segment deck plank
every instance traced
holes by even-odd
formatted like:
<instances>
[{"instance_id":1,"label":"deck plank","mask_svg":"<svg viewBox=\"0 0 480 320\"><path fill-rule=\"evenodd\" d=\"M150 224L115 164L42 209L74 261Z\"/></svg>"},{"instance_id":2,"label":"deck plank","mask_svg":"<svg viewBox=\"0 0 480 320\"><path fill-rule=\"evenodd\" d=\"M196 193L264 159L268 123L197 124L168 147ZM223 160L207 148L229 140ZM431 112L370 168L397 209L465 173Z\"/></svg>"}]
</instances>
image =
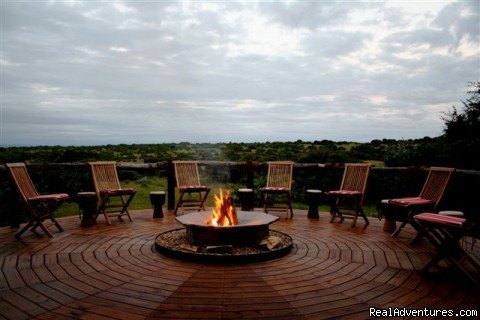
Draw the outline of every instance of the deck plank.
<instances>
[{"instance_id":1,"label":"deck plank","mask_svg":"<svg viewBox=\"0 0 480 320\"><path fill-rule=\"evenodd\" d=\"M29 319L32 317L16 307L15 306L0 298L0 309L2 312L2 316L7 319Z\"/></svg>"},{"instance_id":2,"label":"deck plank","mask_svg":"<svg viewBox=\"0 0 480 320\"><path fill-rule=\"evenodd\" d=\"M81 318L110 319L156 319L160 318L217 319L249 318L264 319L282 319L367 318L369 307L384 307L478 309L479 286L467 286L464 281L449 275L448 268L423 276L419 271L432 256L434 248L423 240L415 246L409 245L415 231L407 226L399 238L393 238L382 230L382 223L373 219L368 227L359 226L351 228L350 223L330 223L328 213L321 213L319 220L309 221L304 210L296 210L293 220L282 217L271 228L290 234L294 240L294 249L284 257L269 261L245 264L211 264L180 261L168 258L156 252L153 243L157 233L180 227L170 212L165 212L165 218L153 220L151 210L132 211L134 222L114 220L110 227L101 219L93 227L81 228L77 217L60 218L65 231L54 233L52 240L41 234L26 232L20 242L13 239L16 230L0 227L0 318L75 319ZM476 242L472 254L480 258L480 243Z\"/></svg>"},{"instance_id":3,"label":"deck plank","mask_svg":"<svg viewBox=\"0 0 480 320\"><path fill-rule=\"evenodd\" d=\"M32 302L47 310L51 310L56 308L60 306L61 305L57 302L42 294L35 290L30 287L24 287L16 289L15 288L15 292L20 295Z\"/></svg>"}]
</instances>

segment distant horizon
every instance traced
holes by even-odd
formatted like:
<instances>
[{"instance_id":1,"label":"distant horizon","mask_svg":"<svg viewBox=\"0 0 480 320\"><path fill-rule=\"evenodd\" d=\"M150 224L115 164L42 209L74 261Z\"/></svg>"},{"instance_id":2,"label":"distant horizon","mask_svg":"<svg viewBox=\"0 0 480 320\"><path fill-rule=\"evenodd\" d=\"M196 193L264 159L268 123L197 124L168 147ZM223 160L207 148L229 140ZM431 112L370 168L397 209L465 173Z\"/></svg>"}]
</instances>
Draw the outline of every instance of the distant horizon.
<instances>
[{"instance_id":1,"label":"distant horizon","mask_svg":"<svg viewBox=\"0 0 480 320\"><path fill-rule=\"evenodd\" d=\"M427 138L434 139L440 137L441 135L433 137L426 136L419 138L398 139L390 138L384 138L372 139L368 141L360 141L338 140L324 139L306 140L302 139L288 140L278 141L280 140L253 141L232 141L204 142L191 142L187 141L171 142L160 142L144 143L140 142L128 143L116 143L94 144L63 145L56 144L46 145L0 145L0 148L18 147L19 148L25 147L26 148L33 147L31 148L40 147L93 147L124 145L139 145L172 144L180 144L184 143L193 144L217 144L240 143L246 143L250 144L261 143L293 143L299 140L306 143L313 143L316 141L331 141L335 143L356 143L360 144L369 143L376 140L382 141L385 140L406 141L413 140L421 140Z\"/></svg>"},{"instance_id":2,"label":"distant horizon","mask_svg":"<svg viewBox=\"0 0 480 320\"><path fill-rule=\"evenodd\" d=\"M0 146L89 146L115 144L149 144L188 141L196 143L315 140L347 141L364 143L383 137L387 139L403 140L441 136L444 126L442 116L467 98L468 82L477 80L480 61L479 0L407 1L398 0L369 2L355 1L241 1L237 2L187 1L38 1L0 1L1 78L0 113Z\"/></svg>"}]
</instances>

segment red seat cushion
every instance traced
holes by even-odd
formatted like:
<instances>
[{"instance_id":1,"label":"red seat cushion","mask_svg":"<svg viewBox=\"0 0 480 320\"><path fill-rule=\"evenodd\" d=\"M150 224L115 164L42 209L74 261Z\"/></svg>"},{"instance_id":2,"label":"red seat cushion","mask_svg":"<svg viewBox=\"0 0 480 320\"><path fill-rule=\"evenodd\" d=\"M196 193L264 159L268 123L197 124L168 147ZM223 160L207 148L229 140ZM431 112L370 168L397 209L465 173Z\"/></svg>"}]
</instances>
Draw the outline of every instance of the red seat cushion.
<instances>
[{"instance_id":1,"label":"red seat cushion","mask_svg":"<svg viewBox=\"0 0 480 320\"><path fill-rule=\"evenodd\" d=\"M136 193L136 190L132 188L127 188L123 189L111 189L101 190L99 194L104 195L108 194L109 196L122 195L128 194L132 194Z\"/></svg>"},{"instance_id":2,"label":"red seat cushion","mask_svg":"<svg viewBox=\"0 0 480 320\"><path fill-rule=\"evenodd\" d=\"M65 200L69 198L69 195L64 193L60 193L62 194L55 194L41 195L33 197L26 199L30 202L39 202L51 200L59 201L61 200Z\"/></svg>"},{"instance_id":3,"label":"red seat cushion","mask_svg":"<svg viewBox=\"0 0 480 320\"><path fill-rule=\"evenodd\" d=\"M262 190L261 191L288 191L291 190L283 187L264 187L260 189Z\"/></svg>"},{"instance_id":4,"label":"red seat cushion","mask_svg":"<svg viewBox=\"0 0 480 320\"><path fill-rule=\"evenodd\" d=\"M327 195L338 196L352 196L361 195L362 193L358 191L350 190L335 190L327 192Z\"/></svg>"},{"instance_id":5,"label":"red seat cushion","mask_svg":"<svg viewBox=\"0 0 480 320\"><path fill-rule=\"evenodd\" d=\"M201 190L207 190L207 189L209 190L210 188L206 186L195 186L191 185L193 186L185 186L179 187L179 189L184 190L192 191Z\"/></svg>"},{"instance_id":6,"label":"red seat cushion","mask_svg":"<svg viewBox=\"0 0 480 320\"><path fill-rule=\"evenodd\" d=\"M446 225L459 226L461 227L466 220L466 219L459 217L442 215L434 213L421 213L414 216L415 219L420 221L424 221L433 223Z\"/></svg>"},{"instance_id":7,"label":"red seat cushion","mask_svg":"<svg viewBox=\"0 0 480 320\"><path fill-rule=\"evenodd\" d=\"M403 198L391 199L389 202L390 204L406 206L417 205L424 205L431 204L435 203L431 200L426 199L419 197L407 197Z\"/></svg>"}]
</instances>

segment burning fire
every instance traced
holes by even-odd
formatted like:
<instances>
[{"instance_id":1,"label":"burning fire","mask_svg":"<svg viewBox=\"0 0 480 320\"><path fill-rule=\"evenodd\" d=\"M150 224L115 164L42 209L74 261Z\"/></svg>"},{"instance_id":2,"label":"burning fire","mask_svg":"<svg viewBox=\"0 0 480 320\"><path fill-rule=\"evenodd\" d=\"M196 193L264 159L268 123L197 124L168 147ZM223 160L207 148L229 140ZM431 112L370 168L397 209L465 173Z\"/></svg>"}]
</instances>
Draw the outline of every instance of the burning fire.
<instances>
[{"instance_id":1,"label":"burning fire","mask_svg":"<svg viewBox=\"0 0 480 320\"><path fill-rule=\"evenodd\" d=\"M220 189L219 194L215 194L214 197L215 206L209 219L207 222L208 225L219 226L230 226L238 224L238 220L237 216L236 211L231 200L230 191L229 189L224 196L222 191L224 190Z\"/></svg>"}]
</instances>

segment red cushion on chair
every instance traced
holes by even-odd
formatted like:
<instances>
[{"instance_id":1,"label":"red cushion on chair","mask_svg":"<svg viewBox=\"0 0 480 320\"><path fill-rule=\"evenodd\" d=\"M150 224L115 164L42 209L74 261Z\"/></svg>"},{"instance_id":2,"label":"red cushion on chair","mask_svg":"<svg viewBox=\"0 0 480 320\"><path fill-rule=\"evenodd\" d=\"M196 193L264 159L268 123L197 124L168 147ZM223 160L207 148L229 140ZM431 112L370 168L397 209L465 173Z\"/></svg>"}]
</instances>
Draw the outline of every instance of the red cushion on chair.
<instances>
[{"instance_id":1,"label":"red cushion on chair","mask_svg":"<svg viewBox=\"0 0 480 320\"><path fill-rule=\"evenodd\" d=\"M261 191L288 191L289 189L281 187L265 187L261 188Z\"/></svg>"},{"instance_id":2,"label":"red cushion on chair","mask_svg":"<svg viewBox=\"0 0 480 320\"><path fill-rule=\"evenodd\" d=\"M69 198L69 195L64 193L60 193L62 194L55 194L41 195L29 198L26 200L33 202L38 202L50 200L65 200Z\"/></svg>"},{"instance_id":3,"label":"red cushion on chair","mask_svg":"<svg viewBox=\"0 0 480 320\"><path fill-rule=\"evenodd\" d=\"M209 190L210 188L206 186L183 186L178 189L183 190L194 191L201 190L207 190L207 189Z\"/></svg>"},{"instance_id":4,"label":"red cushion on chair","mask_svg":"<svg viewBox=\"0 0 480 320\"><path fill-rule=\"evenodd\" d=\"M404 198L391 199L388 203L406 206L415 205L421 205L432 204L434 203L432 200L424 199L420 197L406 197Z\"/></svg>"},{"instance_id":5,"label":"red cushion on chair","mask_svg":"<svg viewBox=\"0 0 480 320\"><path fill-rule=\"evenodd\" d=\"M462 226L466 219L458 217L452 216L441 215L436 213L422 213L415 215L414 218L421 221L425 221L440 224L450 225L457 226Z\"/></svg>"},{"instance_id":6,"label":"red cushion on chair","mask_svg":"<svg viewBox=\"0 0 480 320\"><path fill-rule=\"evenodd\" d=\"M107 194L111 196L112 195L119 195L128 194L132 194L136 193L136 190L132 188L126 188L124 189L110 189L102 190L101 189L100 194L104 195Z\"/></svg>"},{"instance_id":7,"label":"red cushion on chair","mask_svg":"<svg viewBox=\"0 0 480 320\"><path fill-rule=\"evenodd\" d=\"M332 196L341 195L352 196L357 195L361 195L361 192L352 190L335 190L327 192L327 195L334 195Z\"/></svg>"}]
</instances>

